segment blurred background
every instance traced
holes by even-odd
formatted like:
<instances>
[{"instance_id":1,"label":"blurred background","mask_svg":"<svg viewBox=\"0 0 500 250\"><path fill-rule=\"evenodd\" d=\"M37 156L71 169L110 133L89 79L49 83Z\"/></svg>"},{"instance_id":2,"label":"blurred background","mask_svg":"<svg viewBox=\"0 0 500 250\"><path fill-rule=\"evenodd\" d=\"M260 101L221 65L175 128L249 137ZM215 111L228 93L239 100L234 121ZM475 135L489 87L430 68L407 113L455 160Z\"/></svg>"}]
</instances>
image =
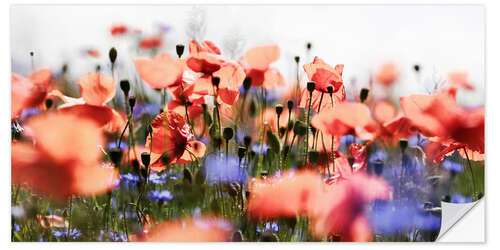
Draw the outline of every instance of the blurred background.
<instances>
[{"instance_id":1,"label":"blurred background","mask_svg":"<svg viewBox=\"0 0 500 250\"><path fill-rule=\"evenodd\" d=\"M138 50L137 45L141 39L158 35L164 40L160 50L175 55L175 45L179 43L188 44L189 39L210 40L216 43L226 55L235 60L239 59L247 49L257 45L276 43L281 47L281 59L274 64L291 84L296 76L295 56L300 56L302 64L311 62L316 55L331 65L344 64L344 81L349 96L358 93L360 88L368 86L371 77L381 65L387 62L395 63L399 72L399 78L391 89L394 99L402 95L431 92L434 85L446 81L448 73L456 71L465 71L475 90L460 90L457 98L459 103L471 107L484 104L484 47L485 31L484 10L482 6L465 5L443 6L407 6L375 5L368 6L320 5L211 5L203 6L181 5L140 6L130 5L113 6L109 5L13 5L11 9L11 50L12 72L28 75L34 67L50 67L56 75L66 63L71 78L76 80L79 76L95 70L96 65L109 66L108 49L114 46L119 51L118 61L121 65L117 73L119 78L135 78L132 59L138 56L152 56L146 52ZM126 37L115 37L110 34L110 28L115 24L124 24L131 30ZM310 51L306 50L306 43L312 44ZM415 64L421 66L418 73L414 68ZM29 56L32 50L35 57Z\"/></svg>"}]
</instances>

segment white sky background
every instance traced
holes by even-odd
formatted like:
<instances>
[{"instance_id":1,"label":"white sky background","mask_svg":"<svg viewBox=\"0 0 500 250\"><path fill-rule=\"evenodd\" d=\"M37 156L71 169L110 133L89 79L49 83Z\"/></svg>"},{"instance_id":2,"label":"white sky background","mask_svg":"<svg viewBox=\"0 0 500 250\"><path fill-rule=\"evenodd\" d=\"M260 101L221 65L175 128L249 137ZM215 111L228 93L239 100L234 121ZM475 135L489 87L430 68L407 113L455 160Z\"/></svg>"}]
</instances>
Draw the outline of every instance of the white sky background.
<instances>
[{"instance_id":1,"label":"white sky background","mask_svg":"<svg viewBox=\"0 0 500 250\"><path fill-rule=\"evenodd\" d=\"M484 104L484 9L480 6L399 6L381 5L375 6L315 5L282 5L278 6L262 5L212 5L200 7L206 14L206 34L203 39L212 40L224 50L224 41L235 37L245 43L242 52L255 45L275 43L281 47L281 59L275 64L288 80L294 79L295 70L293 57L300 54L302 63L310 62L313 56L318 55L331 65L344 64L344 81L349 92L351 78L356 77L359 86L367 85L369 76L378 65L389 60L396 62L400 68L401 77L396 87L396 95L405 95L417 92L423 92L432 85L432 79L445 78L448 72L456 70L466 70L477 91L463 91L459 93L459 102L469 106ZM107 52L112 45L119 49L119 59L125 58L127 46L110 36L109 29L112 23L120 22L142 29L146 34L155 32L155 24L162 23L172 26L172 30L165 35L166 42L164 50L175 55L175 43L187 43L186 27L192 7L187 5L167 6L135 6L131 5L115 6L61 6L41 5L37 6L12 6L11 11L11 52L13 71L25 74L29 72L31 66L30 51L35 51L35 65L52 67L56 72L64 62L70 62L70 69L74 78L93 70L95 65L100 61L103 66L108 62ZM81 48L98 48L102 55L99 60L84 58L80 54ZM306 60L305 45L309 41L313 43L312 57ZM412 70L414 63L420 64L422 68L420 82Z\"/></svg>"}]
</instances>

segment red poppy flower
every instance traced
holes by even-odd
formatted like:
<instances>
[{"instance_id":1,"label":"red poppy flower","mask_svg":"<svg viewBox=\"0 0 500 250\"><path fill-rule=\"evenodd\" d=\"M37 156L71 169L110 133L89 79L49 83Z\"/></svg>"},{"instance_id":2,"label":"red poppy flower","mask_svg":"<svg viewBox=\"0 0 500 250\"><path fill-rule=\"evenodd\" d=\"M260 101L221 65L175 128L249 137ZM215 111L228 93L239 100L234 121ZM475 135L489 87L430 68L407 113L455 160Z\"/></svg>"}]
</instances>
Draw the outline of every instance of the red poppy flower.
<instances>
[{"instance_id":1,"label":"red poppy flower","mask_svg":"<svg viewBox=\"0 0 500 250\"><path fill-rule=\"evenodd\" d=\"M118 176L116 169L103 167L99 161L102 156L98 146L104 144L104 138L101 130L94 121L77 117L73 115L61 114L49 114L33 117L26 125L30 135L36 143L20 142L12 143L12 177L13 183L26 185L36 191L60 199L64 199L72 194L85 196L102 194L112 189Z\"/></svg>"},{"instance_id":2,"label":"red poppy flower","mask_svg":"<svg viewBox=\"0 0 500 250\"><path fill-rule=\"evenodd\" d=\"M317 196L312 205L310 229L317 238L328 236L336 235L340 236L341 241L370 241L372 237L369 221L363 207L377 199L390 199L391 195L391 191L390 187L386 181L380 178L361 174L352 175L351 179L333 184L329 189Z\"/></svg>"},{"instance_id":3,"label":"red poppy flower","mask_svg":"<svg viewBox=\"0 0 500 250\"><path fill-rule=\"evenodd\" d=\"M280 217L295 217L298 215L307 215L310 210L316 195L322 191L323 186L323 182L318 174L313 171L297 171L299 172L288 171L280 176L263 179L253 180L249 186L250 194L248 201L248 212L250 217L256 219L270 219Z\"/></svg>"},{"instance_id":4,"label":"red poppy flower","mask_svg":"<svg viewBox=\"0 0 500 250\"><path fill-rule=\"evenodd\" d=\"M112 99L115 95L115 88L114 79L110 77L97 73L90 73L84 76L83 76L78 79L78 83L80 88L81 95L87 104L96 105L103 105Z\"/></svg>"},{"instance_id":5,"label":"red poppy flower","mask_svg":"<svg viewBox=\"0 0 500 250\"><path fill-rule=\"evenodd\" d=\"M200 95L193 93L195 88L195 84L186 84L181 87L177 87L171 90L174 98L168 104L168 109L181 115L184 117L186 116L186 102L187 104L188 114L190 119L194 120L200 116L203 112L201 105L205 103L204 97Z\"/></svg>"},{"instance_id":6,"label":"red poppy flower","mask_svg":"<svg viewBox=\"0 0 500 250\"><path fill-rule=\"evenodd\" d=\"M451 88L433 95L413 95L406 97L400 99L402 109L405 114L418 129L424 134L430 137L436 136L441 138L441 140L451 139L460 144L465 144L472 150L484 153L484 108L472 109L467 109L460 106L455 102L456 89Z\"/></svg>"},{"instance_id":7,"label":"red poppy flower","mask_svg":"<svg viewBox=\"0 0 500 250\"><path fill-rule=\"evenodd\" d=\"M164 89L170 87L181 85L183 73L185 68L185 61L181 59L173 60L167 52L162 54L156 55L153 59L141 58L135 59L134 62L138 73L142 80L152 88L155 89Z\"/></svg>"},{"instance_id":8,"label":"red poppy flower","mask_svg":"<svg viewBox=\"0 0 500 250\"><path fill-rule=\"evenodd\" d=\"M92 49L88 49L84 52L86 52L86 54L94 58L99 58L100 56L100 52L98 50Z\"/></svg>"},{"instance_id":9,"label":"red poppy flower","mask_svg":"<svg viewBox=\"0 0 500 250\"><path fill-rule=\"evenodd\" d=\"M122 24L115 24L117 25L113 25L110 30L111 35L114 36L122 35L128 32L128 27L126 25Z\"/></svg>"},{"instance_id":10,"label":"red poppy flower","mask_svg":"<svg viewBox=\"0 0 500 250\"><path fill-rule=\"evenodd\" d=\"M312 94L312 99L311 107L318 112L319 110L330 109L337 104L343 102L346 97L345 89L343 83L342 76L344 65L336 65L334 68L327 64L321 59L316 56L312 62L303 66L309 80L315 82L315 90ZM301 93L298 107L303 108L307 108L310 100L310 93L305 87ZM328 92L328 86L333 86L333 104ZM319 107L321 102L321 108Z\"/></svg>"},{"instance_id":11,"label":"red poppy flower","mask_svg":"<svg viewBox=\"0 0 500 250\"><path fill-rule=\"evenodd\" d=\"M164 222L161 224L155 225L143 235L131 237L134 241L161 242L217 242L226 241L230 238L232 230L232 225L228 222L222 219L215 217L206 216L204 217L197 217Z\"/></svg>"},{"instance_id":12,"label":"red poppy flower","mask_svg":"<svg viewBox=\"0 0 500 250\"><path fill-rule=\"evenodd\" d=\"M377 122L371 117L371 113L369 109L365 104L359 103L351 103L345 102L338 104L334 109L324 110L312 118L311 125L329 135L342 136L349 133L355 133L360 138L364 140L373 140L376 136L378 132Z\"/></svg>"},{"instance_id":13,"label":"red poppy flower","mask_svg":"<svg viewBox=\"0 0 500 250\"><path fill-rule=\"evenodd\" d=\"M49 82L51 77L51 73L50 69L40 69L26 78L16 74L12 74L11 78L12 90L11 95L11 111L12 119L15 119L21 113L23 109L37 106L43 103L47 94L47 90Z\"/></svg>"},{"instance_id":14,"label":"red poppy flower","mask_svg":"<svg viewBox=\"0 0 500 250\"><path fill-rule=\"evenodd\" d=\"M162 41L161 37L153 36L152 37L148 37L141 40L139 44L139 47L143 49L147 49L158 48L162 46Z\"/></svg>"},{"instance_id":15,"label":"red poppy flower","mask_svg":"<svg viewBox=\"0 0 500 250\"><path fill-rule=\"evenodd\" d=\"M376 102L373 109L373 113L374 117L378 122L382 124L392 119L397 115L397 111L395 106L390 102L385 100L381 100Z\"/></svg>"},{"instance_id":16,"label":"red poppy flower","mask_svg":"<svg viewBox=\"0 0 500 250\"><path fill-rule=\"evenodd\" d=\"M376 74L375 78L378 83L380 83L385 86L389 86L393 84L397 79L399 74L397 68L395 64L391 62L383 64Z\"/></svg>"},{"instance_id":17,"label":"red poppy flower","mask_svg":"<svg viewBox=\"0 0 500 250\"><path fill-rule=\"evenodd\" d=\"M469 81L467 72L457 71L456 72L452 72L448 74L448 78L451 86L449 87L462 88L462 87L469 90L473 90L475 88L474 87Z\"/></svg>"},{"instance_id":18,"label":"red poppy flower","mask_svg":"<svg viewBox=\"0 0 500 250\"><path fill-rule=\"evenodd\" d=\"M416 128L411 121L411 120L406 117L402 114L398 115L392 119L385 122L382 126L386 136L387 137L391 138L395 142L399 141L400 138L407 138L412 134L413 134L418 131L417 130Z\"/></svg>"},{"instance_id":19,"label":"red poppy flower","mask_svg":"<svg viewBox=\"0 0 500 250\"><path fill-rule=\"evenodd\" d=\"M195 72L204 73L202 74L209 75L214 72L219 70L226 61L225 59L220 56L220 51L212 42L208 41L204 41L201 47L195 40L191 40L189 45L190 53L186 60L186 64L189 68Z\"/></svg>"},{"instance_id":20,"label":"red poppy flower","mask_svg":"<svg viewBox=\"0 0 500 250\"><path fill-rule=\"evenodd\" d=\"M146 150L150 150L152 142L151 168L158 171L165 169L166 165L178 163L181 164L186 162L195 161L194 157L190 155L192 153L198 157L202 157L205 152L205 146L203 143L194 141L194 136L190 133L190 128L183 116L171 111L167 111L160 114L150 123L153 130L152 137L148 135L145 146Z\"/></svg>"},{"instance_id":21,"label":"red poppy flower","mask_svg":"<svg viewBox=\"0 0 500 250\"><path fill-rule=\"evenodd\" d=\"M265 46L259 46L252 48L246 52L243 58L239 62L243 67L245 69L245 73L247 77L251 78L251 86L261 86L266 89L271 90L278 86L285 86L286 84L284 79L280 72L276 69L269 66L280 58L280 48L276 45L267 45Z\"/></svg>"}]
</instances>

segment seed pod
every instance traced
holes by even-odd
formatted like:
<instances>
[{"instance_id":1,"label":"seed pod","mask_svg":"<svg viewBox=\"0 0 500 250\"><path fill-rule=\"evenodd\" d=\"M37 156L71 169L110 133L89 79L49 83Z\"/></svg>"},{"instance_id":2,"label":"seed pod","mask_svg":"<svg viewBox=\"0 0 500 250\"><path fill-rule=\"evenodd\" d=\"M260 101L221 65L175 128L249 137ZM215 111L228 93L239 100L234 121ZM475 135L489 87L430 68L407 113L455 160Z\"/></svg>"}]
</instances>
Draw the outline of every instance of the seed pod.
<instances>
[{"instance_id":1,"label":"seed pod","mask_svg":"<svg viewBox=\"0 0 500 250\"><path fill-rule=\"evenodd\" d=\"M141 160L143 164L146 168L148 168L150 164L150 154L148 152L144 152L142 153L141 154Z\"/></svg>"},{"instance_id":2,"label":"seed pod","mask_svg":"<svg viewBox=\"0 0 500 250\"><path fill-rule=\"evenodd\" d=\"M123 92L124 92L125 96L128 96L130 89L130 84L128 80L126 79L124 79L120 81L120 87Z\"/></svg>"},{"instance_id":3,"label":"seed pod","mask_svg":"<svg viewBox=\"0 0 500 250\"><path fill-rule=\"evenodd\" d=\"M226 141L227 141L231 140L234 134L234 132L232 128L231 127L227 127L225 128L224 128L223 132L223 136Z\"/></svg>"},{"instance_id":4,"label":"seed pod","mask_svg":"<svg viewBox=\"0 0 500 250\"><path fill-rule=\"evenodd\" d=\"M399 144L402 151L404 152L408 146L408 140L406 139L400 139Z\"/></svg>"},{"instance_id":5,"label":"seed pod","mask_svg":"<svg viewBox=\"0 0 500 250\"><path fill-rule=\"evenodd\" d=\"M283 111L283 105L281 104L277 104L275 107L276 112L279 117L282 113Z\"/></svg>"},{"instance_id":6,"label":"seed pod","mask_svg":"<svg viewBox=\"0 0 500 250\"><path fill-rule=\"evenodd\" d=\"M113 46L109 51L109 58L112 64L114 64L116 60L117 56L117 51Z\"/></svg>"},{"instance_id":7,"label":"seed pod","mask_svg":"<svg viewBox=\"0 0 500 250\"><path fill-rule=\"evenodd\" d=\"M307 131L307 127L305 123L303 121L297 120L294 125L294 129L293 129L295 134L299 136L303 136L305 135Z\"/></svg>"},{"instance_id":8,"label":"seed pod","mask_svg":"<svg viewBox=\"0 0 500 250\"><path fill-rule=\"evenodd\" d=\"M327 88L327 90L330 95L333 94L333 90L334 90L333 86L329 85Z\"/></svg>"},{"instance_id":9,"label":"seed pod","mask_svg":"<svg viewBox=\"0 0 500 250\"><path fill-rule=\"evenodd\" d=\"M270 147L271 150L276 153L279 153L281 145L280 146L280 142L276 134L271 131L272 130L267 130L266 134L267 138L267 142Z\"/></svg>"},{"instance_id":10,"label":"seed pod","mask_svg":"<svg viewBox=\"0 0 500 250\"><path fill-rule=\"evenodd\" d=\"M415 64L413 67L416 72L419 72L420 70L420 65L419 64Z\"/></svg>"},{"instance_id":11,"label":"seed pod","mask_svg":"<svg viewBox=\"0 0 500 250\"><path fill-rule=\"evenodd\" d=\"M129 97L129 105L131 109L132 111L136 103L136 98L134 96L130 96L132 97Z\"/></svg>"},{"instance_id":12,"label":"seed pod","mask_svg":"<svg viewBox=\"0 0 500 250\"><path fill-rule=\"evenodd\" d=\"M299 56L295 56L294 59L297 64L300 62L300 57Z\"/></svg>"},{"instance_id":13,"label":"seed pod","mask_svg":"<svg viewBox=\"0 0 500 250\"><path fill-rule=\"evenodd\" d=\"M53 100L51 99L47 99L45 102L46 109L50 109L51 108L53 104Z\"/></svg>"},{"instance_id":14,"label":"seed pod","mask_svg":"<svg viewBox=\"0 0 500 250\"><path fill-rule=\"evenodd\" d=\"M179 58L181 58L182 55L184 51L185 46L182 44L177 44L176 47L176 52Z\"/></svg>"},{"instance_id":15,"label":"seed pod","mask_svg":"<svg viewBox=\"0 0 500 250\"><path fill-rule=\"evenodd\" d=\"M312 48L312 43L310 42L309 41L306 45L306 49L309 50L313 49Z\"/></svg>"},{"instance_id":16,"label":"seed pod","mask_svg":"<svg viewBox=\"0 0 500 250\"><path fill-rule=\"evenodd\" d=\"M363 88L362 90L361 88L360 97L360 101L363 102L367 99L369 93L369 89L365 88Z\"/></svg>"},{"instance_id":17,"label":"seed pod","mask_svg":"<svg viewBox=\"0 0 500 250\"><path fill-rule=\"evenodd\" d=\"M312 81L311 81L307 83L307 89L309 92L313 92L315 89L316 83Z\"/></svg>"},{"instance_id":18,"label":"seed pod","mask_svg":"<svg viewBox=\"0 0 500 250\"><path fill-rule=\"evenodd\" d=\"M240 160L244 157L247 150L247 148L243 147L239 147L238 150L238 156Z\"/></svg>"},{"instance_id":19,"label":"seed pod","mask_svg":"<svg viewBox=\"0 0 500 250\"><path fill-rule=\"evenodd\" d=\"M287 102L287 106L288 110L292 110L294 106L294 104L293 100L288 100Z\"/></svg>"},{"instance_id":20,"label":"seed pod","mask_svg":"<svg viewBox=\"0 0 500 250\"><path fill-rule=\"evenodd\" d=\"M251 85L251 79L250 77L246 77L243 82L243 86L246 92L247 91L250 89Z\"/></svg>"},{"instance_id":21,"label":"seed pod","mask_svg":"<svg viewBox=\"0 0 500 250\"><path fill-rule=\"evenodd\" d=\"M249 148L250 144L251 146L252 138L250 136L246 136L243 138L244 146L247 148Z\"/></svg>"},{"instance_id":22,"label":"seed pod","mask_svg":"<svg viewBox=\"0 0 500 250\"><path fill-rule=\"evenodd\" d=\"M113 148L112 150L111 148L109 155L111 160L116 166L120 163L122 156L122 151L118 148Z\"/></svg>"},{"instance_id":23,"label":"seed pod","mask_svg":"<svg viewBox=\"0 0 500 250\"><path fill-rule=\"evenodd\" d=\"M212 83L217 89L219 86L220 82L220 78L218 77L212 77Z\"/></svg>"}]
</instances>

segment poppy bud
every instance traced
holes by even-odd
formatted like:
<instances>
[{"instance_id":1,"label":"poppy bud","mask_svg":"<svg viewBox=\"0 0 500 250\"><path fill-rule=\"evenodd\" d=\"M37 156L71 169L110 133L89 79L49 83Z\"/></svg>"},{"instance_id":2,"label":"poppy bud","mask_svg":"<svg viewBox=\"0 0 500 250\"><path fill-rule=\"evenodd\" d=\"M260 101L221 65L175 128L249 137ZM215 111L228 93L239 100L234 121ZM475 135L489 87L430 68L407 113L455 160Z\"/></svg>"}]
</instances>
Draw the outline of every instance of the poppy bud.
<instances>
[{"instance_id":1,"label":"poppy bud","mask_svg":"<svg viewBox=\"0 0 500 250\"><path fill-rule=\"evenodd\" d=\"M315 88L315 82L310 81L310 82L307 83L307 89L309 92L313 92Z\"/></svg>"},{"instance_id":2,"label":"poppy bud","mask_svg":"<svg viewBox=\"0 0 500 250\"><path fill-rule=\"evenodd\" d=\"M400 139L399 144L402 151L404 152L408 146L408 140L406 139Z\"/></svg>"},{"instance_id":3,"label":"poppy bud","mask_svg":"<svg viewBox=\"0 0 500 250\"><path fill-rule=\"evenodd\" d=\"M354 157L350 156L349 158L348 156L348 161L352 169L355 160Z\"/></svg>"},{"instance_id":4,"label":"poppy bud","mask_svg":"<svg viewBox=\"0 0 500 250\"><path fill-rule=\"evenodd\" d=\"M144 152L142 153L141 154L141 160L143 164L146 168L148 168L150 164L150 154L148 152Z\"/></svg>"},{"instance_id":5,"label":"poppy bud","mask_svg":"<svg viewBox=\"0 0 500 250\"><path fill-rule=\"evenodd\" d=\"M413 67L416 72L419 72L420 70L420 65L416 64L413 66Z\"/></svg>"},{"instance_id":6,"label":"poppy bud","mask_svg":"<svg viewBox=\"0 0 500 250\"><path fill-rule=\"evenodd\" d=\"M47 99L45 102L46 109L50 109L51 108L53 104L53 100L51 99Z\"/></svg>"},{"instance_id":7,"label":"poppy bud","mask_svg":"<svg viewBox=\"0 0 500 250\"><path fill-rule=\"evenodd\" d=\"M293 100L288 100L287 102L287 106L288 110L292 110L294 106L294 104Z\"/></svg>"},{"instance_id":8,"label":"poppy bud","mask_svg":"<svg viewBox=\"0 0 500 250\"><path fill-rule=\"evenodd\" d=\"M116 165L118 165L120 163L122 156L122 151L118 148L113 148L112 150L111 148L109 155L112 162Z\"/></svg>"},{"instance_id":9,"label":"poppy bud","mask_svg":"<svg viewBox=\"0 0 500 250\"><path fill-rule=\"evenodd\" d=\"M307 127L305 123L303 121L297 120L294 125L294 133L299 136L301 136L305 135L307 131Z\"/></svg>"},{"instance_id":10,"label":"poppy bud","mask_svg":"<svg viewBox=\"0 0 500 250\"><path fill-rule=\"evenodd\" d=\"M219 87L220 79L219 77L212 77L212 84L217 88Z\"/></svg>"},{"instance_id":11,"label":"poppy bud","mask_svg":"<svg viewBox=\"0 0 500 250\"><path fill-rule=\"evenodd\" d=\"M319 157L319 152L315 151L310 151L309 153L308 151L309 161L311 164L315 164L318 161Z\"/></svg>"},{"instance_id":12,"label":"poppy bud","mask_svg":"<svg viewBox=\"0 0 500 250\"><path fill-rule=\"evenodd\" d=\"M361 89L360 96L360 101L363 102L367 99L369 91L370 90L366 88L362 88L364 89Z\"/></svg>"},{"instance_id":13,"label":"poppy bud","mask_svg":"<svg viewBox=\"0 0 500 250\"><path fill-rule=\"evenodd\" d=\"M101 70L101 66L100 65L96 65L96 72L100 72Z\"/></svg>"},{"instance_id":14,"label":"poppy bud","mask_svg":"<svg viewBox=\"0 0 500 250\"><path fill-rule=\"evenodd\" d=\"M235 232L234 233L231 238L231 241L234 242L243 242L243 238L244 239L241 231L239 230Z\"/></svg>"},{"instance_id":15,"label":"poppy bud","mask_svg":"<svg viewBox=\"0 0 500 250\"><path fill-rule=\"evenodd\" d=\"M283 136L286 132L286 128L284 127L280 127L278 132L279 132L280 139L282 136L283 138Z\"/></svg>"},{"instance_id":16,"label":"poppy bud","mask_svg":"<svg viewBox=\"0 0 500 250\"><path fill-rule=\"evenodd\" d=\"M206 179L205 174L204 174L202 169L199 169L196 174L195 179L195 183L199 185L201 185L205 183Z\"/></svg>"},{"instance_id":17,"label":"poppy bud","mask_svg":"<svg viewBox=\"0 0 500 250\"><path fill-rule=\"evenodd\" d=\"M283 110L283 105L281 104L277 104L275 107L276 112L278 116L280 116Z\"/></svg>"},{"instance_id":18,"label":"poppy bud","mask_svg":"<svg viewBox=\"0 0 500 250\"><path fill-rule=\"evenodd\" d=\"M34 52L32 51L30 51L30 56L33 57L34 56Z\"/></svg>"},{"instance_id":19,"label":"poppy bud","mask_svg":"<svg viewBox=\"0 0 500 250\"><path fill-rule=\"evenodd\" d=\"M136 98L134 96L130 96L132 97L129 97L129 105L131 109L132 111L136 103Z\"/></svg>"},{"instance_id":20,"label":"poppy bud","mask_svg":"<svg viewBox=\"0 0 500 250\"><path fill-rule=\"evenodd\" d=\"M61 69L63 74L67 72L68 70L68 66L69 65L65 64L61 67L63 68Z\"/></svg>"},{"instance_id":21,"label":"poppy bud","mask_svg":"<svg viewBox=\"0 0 500 250\"><path fill-rule=\"evenodd\" d=\"M312 43L310 42L309 41L306 45L307 50L310 50L312 47Z\"/></svg>"},{"instance_id":22,"label":"poppy bud","mask_svg":"<svg viewBox=\"0 0 500 250\"><path fill-rule=\"evenodd\" d=\"M296 63L299 63L300 61L300 57L299 56L295 56L294 59Z\"/></svg>"},{"instance_id":23,"label":"poppy bud","mask_svg":"<svg viewBox=\"0 0 500 250\"><path fill-rule=\"evenodd\" d=\"M187 168L184 168L183 173L183 182L187 184L191 184L192 183L192 179L193 179L191 171Z\"/></svg>"},{"instance_id":24,"label":"poppy bud","mask_svg":"<svg viewBox=\"0 0 500 250\"><path fill-rule=\"evenodd\" d=\"M177 44L176 47L176 52L179 58L181 58L182 55L184 51L185 46L182 44Z\"/></svg>"},{"instance_id":25,"label":"poppy bud","mask_svg":"<svg viewBox=\"0 0 500 250\"><path fill-rule=\"evenodd\" d=\"M130 84L128 80L126 79L120 81L120 87L123 92L124 92L125 96L128 96L130 89Z\"/></svg>"},{"instance_id":26,"label":"poppy bud","mask_svg":"<svg viewBox=\"0 0 500 250\"><path fill-rule=\"evenodd\" d=\"M274 134L271 130L267 130L266 134L267 136L267 142L270 147L271 150L276 153L279 153L281 145L279 140L275 133Z\"/></svg>"},{"instance_id":27,"label":"poppy bud","mask_svg":"<svg viewBox=\"0 0 500 250\"><path fill-rule=\"evenodd\" d=\"M113 46L109 51L109 58L112 64L114 64L116 60L117 56L117 51Z\"/></svg>"},{"instance_id":28,"label":"poppy bud","mask_svg":"<svg viewBox=\"0 0 500 250\"><path fill-rule=\"evenodd\" d=\"M243 86L246 92L247 91L250 89L251 85L251 79L250 77L246 77L243 82Z\"/></svg>"},{"instance_id":29,"label":"poppy bud","mask_svg":"<svg viewBox=\"0 0 500 250\"><path fill-rule=\"evenodd\" d=\"M245 136L243 139L244 144L246 148L249 148L250 144L251 144L252 138L249 136Z\"/></svg>"},{"instance_id":30,"label":"poppy bud","mask_svg":"<svg viewBox=\"0 0 500 250\"><path fill-rule=\"evenodd\" d=\"M228 127L227 127L225 128L224 128L223 132L223 136L226 141L227 141L231 140L234 134L234 132L232 128Z\"/></svg>"},{"instance_id":31,"label":"poppy bud","mask_svg":"<svg viewBox=\"0 0 500 250\"><path fill-rule=\"evenodd\" d=\"M374 171L377 176L380 176L382 174L384 166L384 163L382 161L378 160L374 162Z\"/></svg>"},{"instance_id":32,"label":"poppy bud","mask_svg":"<svg viewBox=\"0 0 500 250\"><path fill-rule=\"evenodd\" d=\"M333 94L333 86L329 85L327 88L327 90L330 95Z\"/></svg>"},{"instance_id":33,"label":"poppy bud","mask_svg":"<svg viewBox=\"0 0 500 250\"><path fill-rule=\"evenodd\" d=\"M238 156L240 160L244 157L246 152L247 148L243 147L239 147L238 150Z\"/></svg>"}]
</instances>

